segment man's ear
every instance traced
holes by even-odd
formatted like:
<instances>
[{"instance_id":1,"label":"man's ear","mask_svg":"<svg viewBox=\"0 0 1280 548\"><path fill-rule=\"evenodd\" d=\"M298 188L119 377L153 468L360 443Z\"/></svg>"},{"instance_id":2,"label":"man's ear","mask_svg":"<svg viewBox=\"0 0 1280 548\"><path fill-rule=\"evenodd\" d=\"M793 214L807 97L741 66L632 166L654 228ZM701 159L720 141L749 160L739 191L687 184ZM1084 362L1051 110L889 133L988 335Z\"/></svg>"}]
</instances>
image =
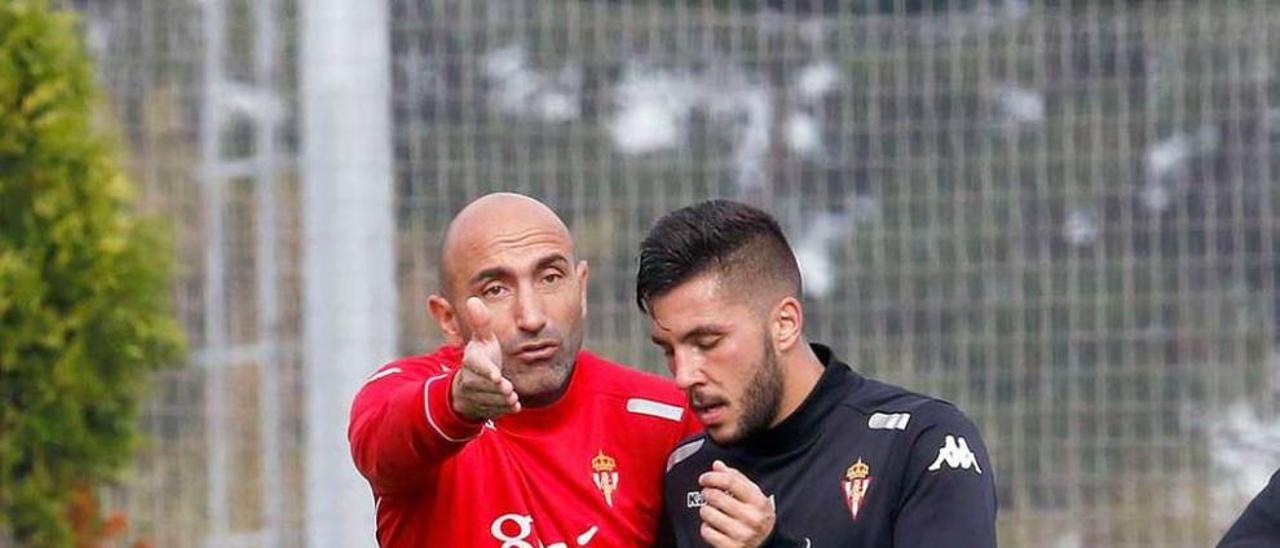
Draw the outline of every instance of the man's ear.
<instances>
[{"instance_id":1,"label":"man's ear","mask_svg":"<svg viewBox=\"0 0 1280 548\"><path fill-rule=\"evenodd\" d=\"M796 298L788 296L774 307L770 320L771 335L774 343L779 352L787 352L802 340L804 318L802 305Z\"/></svg>"},{"instance_id":2,"label":"man's ear","mask_svg":"<svg viewBox=\"0 0 1280 548\"><path fill-rule=\"evenodd\" d=\"M578 280L580 293L582 317L585 319L587 311L587 285L589 277L589 269L587 261L583 260L578 263L576 270L576 275Z\"/></svg>"},{"instance_id":3,"label":"man's ear","mask_svg":"<svg viewBox=\"0 0 1280 548\"><path fill-rule=\"evenodd\" d=\"M457 312L447 299L435 294L428 296L428 308L431 315L436 321L448 344L461 345L464 340Z\"/></svg>"}]
</instances>

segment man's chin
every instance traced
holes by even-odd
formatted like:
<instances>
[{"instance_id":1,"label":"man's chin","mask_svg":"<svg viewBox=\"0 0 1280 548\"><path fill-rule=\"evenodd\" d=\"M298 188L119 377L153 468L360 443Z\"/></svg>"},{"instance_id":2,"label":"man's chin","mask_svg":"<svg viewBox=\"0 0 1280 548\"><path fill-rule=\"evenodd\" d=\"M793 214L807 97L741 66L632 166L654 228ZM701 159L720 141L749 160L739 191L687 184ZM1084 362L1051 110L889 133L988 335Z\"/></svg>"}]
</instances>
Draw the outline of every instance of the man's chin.
<instances>
[{"instance_id":1,"label":"man's chin","mask_svg":"<svg viewBox=\"0 0 1280 548\"><path fill-rule=\"evenodd\" d=\"M741 432L736 428L728 424L722 424L706 428L707 433L716 444L722 446L730 446L739 443L742 439Z\"/></svg>"},{"instance_id":2,"label":"man's chin","mask_svg":"<svg viewBox=\"0 0 1280 548\"><path fill-rule=\"evenodd\" d=\"M512 382L522 402L529 402L544 403L542 400L555 399L562 393L568 383L568 375L559 370L548 367L533 371L524 371L519 375L512 377L508 377Z\"/></svg>"}]
</instances>

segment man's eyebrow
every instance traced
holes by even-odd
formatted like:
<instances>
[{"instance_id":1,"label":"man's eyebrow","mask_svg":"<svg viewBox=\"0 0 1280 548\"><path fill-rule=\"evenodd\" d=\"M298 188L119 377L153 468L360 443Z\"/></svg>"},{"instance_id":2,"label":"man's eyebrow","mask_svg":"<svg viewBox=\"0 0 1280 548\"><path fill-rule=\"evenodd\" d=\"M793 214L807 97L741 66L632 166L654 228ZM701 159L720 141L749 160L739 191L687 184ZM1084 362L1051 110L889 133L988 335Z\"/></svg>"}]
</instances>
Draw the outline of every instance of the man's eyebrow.
<instances>
[{"instance_id":1,"label":"man's eyebrow","mask_svg":"<svg viewBox=\"0 0 1280 548\"><path fill-rule=\"evenodd\" d=\"M706 325L697 327L680 337L679 341L683 342L707 336L714 336L723 335L725 331L723 327L716 325ZM651 334L651 341L660 346L666 346L667 343L659 338L656 334Z\"/></svg>"},{"instance_id":2,"label":"man's eyebrow","mask_svg":"<svg viewBox=\"0 0 1280 548\"><path fill-rule=\"evenodd\" d=\"M484 280L508 276L512 273L510 269L502 266L497 266L484 269L477 273L469 280L468 285L473 285Z\"/></svg>"},{"instance_id":3,"label":"man's eyebrow","mask_svg":"<svg viewBox=\"0 0 1280 548\"><path fill-rule=\"evenodd\" d=\"M496 266L482 270L477 273L469 280L468 284L473 285L482 281L489 279L514 276L513 272L510 268L503 266ZM535 266L535 270L540 270L559 263L569 263L568 258L559 253L553 253L538 260Z\"/></svg>"},{"instance_id":4,"label":"man's eyebrow","mask_svg":"<svg viewBox=\"0 0 1280 548\"><path fill-rule=\"evenodd\" d=\"M724 328L718 325L705 325L701 326L698 326L681 337L682 342L702 337L716 335L721 335L725 332Z\"/></svg>"},{"instance_id":5,"label":"man's eyebrow","mask_svg":"<svg viewBox=\"0 0 1280 548\"><path fill-rule=\"evenodd\" d=\"M554 253L538 260L535 266L535 270L540 270L561 262L568 264L569 262L568 258L559 253Z\"/></svg>"}]
</instances>

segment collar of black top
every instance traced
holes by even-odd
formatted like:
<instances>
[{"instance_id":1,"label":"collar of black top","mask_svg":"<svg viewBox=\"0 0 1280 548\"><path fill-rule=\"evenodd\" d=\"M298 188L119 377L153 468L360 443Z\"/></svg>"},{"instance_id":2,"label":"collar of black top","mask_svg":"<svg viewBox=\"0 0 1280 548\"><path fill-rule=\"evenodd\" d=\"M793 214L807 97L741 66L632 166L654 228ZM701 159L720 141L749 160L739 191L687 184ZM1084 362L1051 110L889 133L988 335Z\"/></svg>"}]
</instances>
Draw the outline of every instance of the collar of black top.
<instances>
[{"instance_id":1,"label":"collar of black top","mask_svg":"<svg viewBox=\"0 0 1280 548\"><path fill-rule=\"evenodd\" d=\"M825 345L813 343L812 348L825 369L814 388L797 409L788 417L776 426L744 440L740 447L749 454L760 456L780 455L805 450L818 438L824 420L844 396L854 391L863 382L863 378L852 370L848 365L835 358L831 349Z\"/></svg>"}]
</instances>

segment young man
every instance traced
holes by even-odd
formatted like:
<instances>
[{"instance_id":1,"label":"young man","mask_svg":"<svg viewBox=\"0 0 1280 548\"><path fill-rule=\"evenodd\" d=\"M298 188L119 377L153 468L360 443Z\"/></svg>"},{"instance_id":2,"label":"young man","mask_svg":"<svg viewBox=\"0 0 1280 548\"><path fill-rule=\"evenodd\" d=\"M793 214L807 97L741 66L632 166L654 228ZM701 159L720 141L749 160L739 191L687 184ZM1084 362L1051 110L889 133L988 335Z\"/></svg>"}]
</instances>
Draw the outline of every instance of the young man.
<instances>
[{"instance_id":1,"label":"young man","mask_svg":"<svg viewBox=\"0 0 1280 548\"><path fill-rule=\"evenodd\" d=\"M642 244L637 286L637 303L651 318L652 340L666 352L669 368L707 432L675 448L667 463L662 543L678 546L915 547L994 547L996 503L992 466L976 426L951 404L860 376L836 358L831 349L805 341L800 275L795 257L776 220L760 210L730 201L709 201L676 211L659 220Z\"/></svg>"},{"instance_id":2,"label":"young man","mask_svg":"<svg viewBox=\"0 0 1280 548\"><path fill-rule=\"evenodd\" d=\"M581 348L589 267L576 259L572 238L562 221L542 203L516 194L492 194L467 205L450 223L440 253L441 293L428 298L430 310L449 342L432 354L399 359L374 372L355 399L348 433L356 468L369 480L376 500L378 542L384 548L433 546L510 548L650 546L654 543L660 510L660 490L666 455L680 439L698 428L682 407L683 396L669 381L612 363Z\"/></svg>"}]
</instances>

